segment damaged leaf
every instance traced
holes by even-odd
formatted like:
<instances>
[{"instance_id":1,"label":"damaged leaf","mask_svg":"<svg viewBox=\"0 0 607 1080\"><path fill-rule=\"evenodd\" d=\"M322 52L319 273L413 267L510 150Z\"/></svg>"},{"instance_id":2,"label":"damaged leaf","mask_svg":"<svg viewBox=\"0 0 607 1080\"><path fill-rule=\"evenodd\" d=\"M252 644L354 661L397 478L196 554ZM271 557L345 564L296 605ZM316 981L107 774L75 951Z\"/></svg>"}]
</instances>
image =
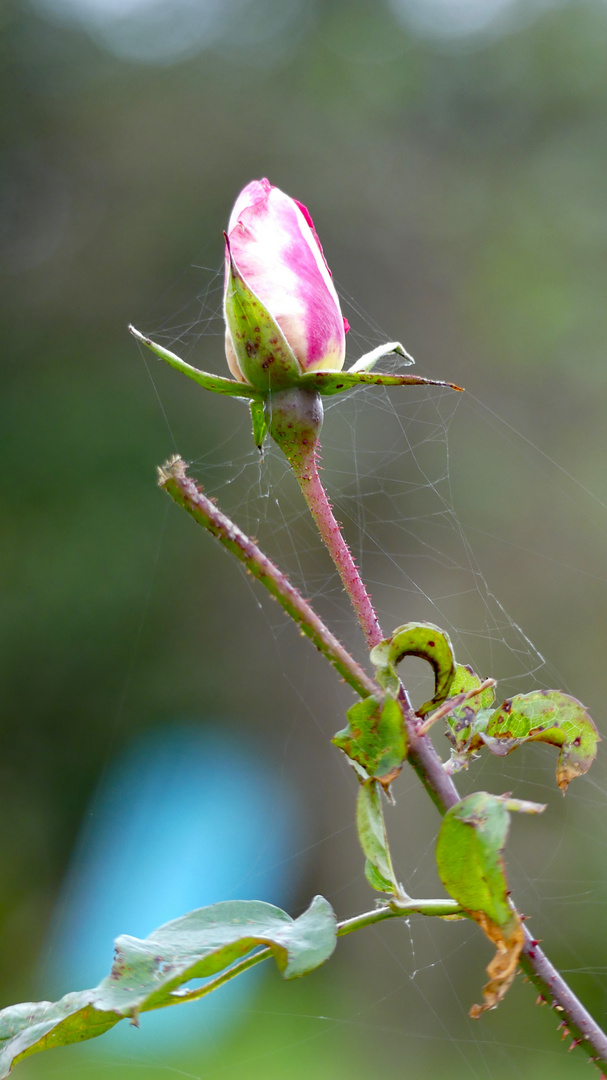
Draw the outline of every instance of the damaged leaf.
<instances>
[{"instance_id":1,"label":"damaged leaf","mask_svg":"<svg viewBox=\"0 0 607 1080\"><path fill-rule=\"evenodd\" d=\"M489 708L494 704L495 694L493 687L489 687L470 699L463 705L453 709L448 719L448 725L455 744L460 745L466 742L472 733L473 723L479 710ZM454 697L463 692L474 690L481 686L483 681L473 670L470 666L457 664L454 677L449 689L450 696Z\"/></svg>"},{"instance_id":2,"label":"damaged leaf","mask_svg":"<svg viewBox=\"0 0 607 1080\"><path fill-rule=\"evenodd\" d=\"M587 772L595 759L600 738L596 726L583 705L576 699L560 691L542 690L510 698L489 718L486 729L480 736L492 753L507 754L524 742L533 741L544 742L559 748L556 770L557 784L564 794L571 780Z\"/></svg>"},{"instance_id":3,"label":"damaged leaf","mask_svg":"<svg viewBox=\"0 0 607 1080\"><path fill-rule=\"evenodd\" d=\"M117 938L112 970L95 989L68 994L59 1001L24 1003L0 1011L0 1080L8 1075L13 1065L25 1057L44 1049L89 1039L101 1034L126 1016L136 1023L138 1013L194 999L209 989L178 990L188 981L216 975L260 945L269 947L284 978L289 979L307 974L330 958L336 944L336 919L330 904L318 895L305 913L295 920L279 908L261 901L227 901L199 909L164 925L142 940L125 935Z\"/></svg>"},{"instance_id":4,"label":"damaged leaf","mask_svg":"<svg viewBox=\"0 0 607 1080\"><path fill-rule=\"evenodd\" d=\"M429 623L418 624L408 623L396 629L391 637L385 639L372 649L370 656L372 662L377 668L376 676L378 681L387 691L395 696L398 692L399 681L395 666L407 655L416 656L426 660L434 670L435 680L435 690L433 698L418 709L417 714L422 717L445 701L450 690L456 667L452 646L448 635L433 624Z\"/></svg>"},{"instance_id":5,"label":"damaged leaf","mask_svg":"<svg viewBox=\"0 0 607 1080\"><path fill-rule=\"evenodd\" d=\"M560 691L552 690L541 690L507 699L496 711L482 709L473 717L469 726L461 726L461 721L449 719L450 736L455 745L456 755L461 762L484 746L497 756L505 756L526 742L543 742L559 748L556 770L557 784L564 794L571 780L587 772L595 758L600 737L593 721L582 704L576 699Z\"/></svg>"},{"instance_id":6,"label":"damaged leaf","mask_svg":"<svg viewBox=\"0 0 607 1080\"><path fill-rule=\"evenodd\" d=\"M348 726L334 735L332 742L362 769L363 773L356 769L363 778L373 777L386 787L400 774L407 753L407 736L401 709L397 701L390 696L383 699L372 696L354 704L347 712Z\"/></svg>"},{"instance_id":7,"label":"damaged leaf","mask_svg":"<svg viewBox=\"0 0 607 1080\"><path fill-rule=\"evenodd\" d=\"M494 688L490 687L468 700L465 704L453 709L447 718L447 736L453 745L451 759L445 767L451 773L467 768L469 761L477 757L476 750L479 744L474 738L479 730L483 730L487 719L491 714L491 707L494 703L495 695ZM470 666L457 664L455 673L449 692L451 696L478 688L483 681Z\"/></svg>"},{"instance_id":8,"label":"damaged leaf","mask_svg":"<svg viewBox=\"0 0 607 1080\"><path fill-rule=\"evenodd\" d=\"M365 875L370 885L379 891L400 895L401 890L396 881L389 850L381 801L381 794L376 782L371 779L361 785L357 800L356 819L358 834L362 849L366 857Z\"/></svg>"},{"instance_id":9,"label":"damaged leaf","mask_svg":"<svg viewBox=\"0 0 607 1080\"><path fill-rule=\"evenodd\" d=\"M510 904L502 854L509 830L509 809L519 809L516 801L491 795L485 792L478 792L467 796L450 809L443 819L437 843L437 865L440 878L449 893L481 927L488 938L496 947L496 954L486 969L489 979L483 990L484 1004L473 1006L469 1015L476 1017L499 1004L513 981L524 939L520 916ZM531 804L536 811L541 808Z\"/></svg>"}]
</instances>

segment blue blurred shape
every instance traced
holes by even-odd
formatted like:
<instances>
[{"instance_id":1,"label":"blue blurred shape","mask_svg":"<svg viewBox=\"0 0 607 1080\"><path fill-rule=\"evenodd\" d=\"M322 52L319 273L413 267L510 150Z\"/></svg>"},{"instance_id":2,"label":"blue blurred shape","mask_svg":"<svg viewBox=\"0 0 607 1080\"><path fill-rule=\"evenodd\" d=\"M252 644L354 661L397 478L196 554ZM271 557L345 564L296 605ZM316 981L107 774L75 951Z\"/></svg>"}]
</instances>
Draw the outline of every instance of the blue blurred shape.
<instances>
[{"instance_id":1,"label":"blue blurred shape","mask_svg":"<svg viewBox=\"0 0 607 1080\"><path fill-rule=\"evenodd\" d=\"M94 986L110 969L113 939L123 932L143 938L160 925L195 908L227 899L261 899L287 907L294 883L289 853L302 847L301 817L293 794L258 750L237 729L180 724L157 729L140 737L107 769L83 823L82 833L58 903L56 919L44 965L41 992L50 996ZM124 1022L103 1037L103 1050L155 1052L183 1046L185 1040L218 1033L235 1017L255 990L255 978L246 975L198 1003L142 1014L140 1033Z\"/></svg>"}]
</instances>

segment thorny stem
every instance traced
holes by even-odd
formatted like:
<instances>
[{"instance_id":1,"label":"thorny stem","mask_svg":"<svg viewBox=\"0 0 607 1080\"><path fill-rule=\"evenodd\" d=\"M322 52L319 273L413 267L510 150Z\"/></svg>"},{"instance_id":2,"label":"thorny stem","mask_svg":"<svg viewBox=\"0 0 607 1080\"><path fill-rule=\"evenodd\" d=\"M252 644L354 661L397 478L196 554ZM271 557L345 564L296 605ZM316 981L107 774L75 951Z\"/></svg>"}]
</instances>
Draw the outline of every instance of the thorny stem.
<instances>
[{"instance_id":1,"label":"thorny stem","mask_svg":"<svg viewBox=\"0 0 607 1080\"><path fill-rule=\"evenodd\" d=\"M159 485L200 524L215 536L223 546L238 558L252 575L261 582L305 634L359 696L366 697L377 691L375 683L350 655L288 579L270 559L262 553L255 543L218 509L214 502L203 493L195 482L187 475L185 463L179 456L175 456L159 469Z\"/></svg>"},{"instance_id":2,"label":"thorny stem","mask_svg":"<svg viewBox=\"0 0 607 1080\"><path fill-rule=\"evenodd\" d=\"M322 402L319 394L314 391L296 389L271 394L266 406L270 433L285 455L290 464L323 541L333 561L354 609L370 650L383 638L376 614L351 552L343 536L340 525L337 521L319 475L319 450L318 434L322 425Z\"/></svg>"},{"instance_id":3,"label":"thorny stem","mask_svg":"<svg viewBox=\"0 0 607 1080\"><path fill-rule=\"evenodd\" d=\"M607 1036L595 1021L539 946L538 942L523 923L525 941L519 962L526 976L539 990L541 1000L557 1010L573 1038L574 1043L578 1040L592 1061L603 1068L607 1067ZM413 738L410 748L409 759L442 814L461 799L452 778L445 771L433 745L426 736Z\"/></svg>"},{"instance_id":4,"label":"thorny stem","mask_svg":"<svg viewBox=\"0 0 607 1080\"><path fill-rule=\"evenodd\" d=\"M419 900L412 900L390 906L385 905L343 921L337 924L337 936L341 937L370 925L389 919L417 914L442 917L455 917L466 914L455 901L443 899ZM163 1000L157 1007L197 1000L217 989L233 978L272 956L271 947L265 947L238 962L201 987L190 990L179 990L174 992L174 1000L168 1003Z\"/></svg>"},{"instance_id":5,"label":"thorny stem","mask_svg":"<svg viewBox=\"0 0 607 1080\"><path fill-rule=\"evenodd\" d=\"M303 468L294 473L322 538L336 566L360 623L370 649L382 639L382 634L369 596L359 574L358 569L348 546L344 539L321 480L318 469L318 454L312 452Z\"/></svg>"},{"instance_id":6,"label":"thorny stem","mask_svg":"<svg viewBox=\"0 0 607 1080\"><path fill-rule=\"evenodd\" d=\"M160 485L201 524L235 555L270 592L361 698L377 691L377 687L337 640L286 577L199 489L187 476L184 462L179 458L174 458L160 470ZM594 1063L607 1069L607 1037L547 957L527 928L523 925L525 941L519 962L526 976L539 989L539 999L559 1011L562 1026L573 1036L573 1046L579 1042ZM402 687L399 695L409 734L409 761L441 814L461 800L452 777L445 772L437 752L428 737L417 732L412 709L406 691ZM202 989L206 992L266 957L262 951L243 961ZM378 908L374 922L391 917L385 908ZM346 920L338 934L349 933L346 927L352 920Z\"/></svg>"}]
</instances>

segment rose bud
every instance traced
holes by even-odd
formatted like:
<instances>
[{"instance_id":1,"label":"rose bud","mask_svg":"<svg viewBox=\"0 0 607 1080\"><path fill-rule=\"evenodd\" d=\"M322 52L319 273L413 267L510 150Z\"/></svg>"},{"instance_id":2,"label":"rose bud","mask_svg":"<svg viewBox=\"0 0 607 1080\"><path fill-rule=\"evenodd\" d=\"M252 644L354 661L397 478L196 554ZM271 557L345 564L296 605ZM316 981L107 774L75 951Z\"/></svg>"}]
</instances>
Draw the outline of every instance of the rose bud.
<instances>
[{"instance_id":1,"label":"rose bud","mask_svg":"<svg viewBox=\"0 0 607 1080\"><path fill-rule=\"evenodd\" d=\"M310 216L305 207L263 179L249 183L237 199L230 218L226 242L226 267L224 309L226 321L226 354L229 367L234 377L261 390L278 389L293 385L303 373L318 371L340 371L344 364L346 326L332 279Z\"/></svg>"}]
</instances>

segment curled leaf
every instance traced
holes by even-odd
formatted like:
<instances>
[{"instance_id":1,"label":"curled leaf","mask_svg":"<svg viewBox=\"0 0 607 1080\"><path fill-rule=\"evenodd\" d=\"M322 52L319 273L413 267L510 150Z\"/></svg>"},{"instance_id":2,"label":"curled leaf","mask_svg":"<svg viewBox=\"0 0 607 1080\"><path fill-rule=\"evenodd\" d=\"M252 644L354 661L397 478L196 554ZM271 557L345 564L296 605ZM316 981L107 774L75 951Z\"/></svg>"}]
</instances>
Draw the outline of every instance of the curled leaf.
<instances>
[{"instance_id":1,"label":"curled leaf","mask_svg":"<svg viewBox=\"0 0 607 1080\"><path fill-rule=\"evenodd\" d=\"M433 698L421 706L417 711L419 716L424 716L446 700L456 671L455 660L451 643L447 634L432 623L408 623L396 629L390 638L385 639L372 649L370 657L377 670L376 674L379 683L390 693L396 695L400 686L395 666L407 655L416 656L426 660L434 670L435 680L435 690Z\"/></svg>"},{"instance_id":2,"label":"curled leaf","mask_svg":"<svg viewBox=\"0 0 607 1080\"><path fill-rule=\"evenodd\" d=\"M370 885L381 892L385 892L400 896L402 891L396 881L389 850L379 788L373 779L361 785L357 800L356 819L358 834L362 849L366 857L365 874Z\"/></svg>"},{"instance_id":3,"label":"curled leaf","mask_svg":"<svg viewBox=\"0 0 607 1080\"><path fill-rule=\"evenodd\" d=\"M390 354L396 354L401 358L401 362L408 366L415 363L414 359L405 349L401 343L397 342L390 342L376 348L358 359L349 369L349 374L370 371L378 360Z\"/></svg>"},{"instance_id":4,"label":"curled leaf","mask_svg":"<svg viewBox=\"0 0 607 1080\"><path fill-rule=\"evenodd\" d=\"M372 777L386 787L399 775L407 753L407 735L401 710L397 701L390 697L382 698L371 696L352 706L347 712L348 726L334 736L332 742L363 770L362 778Z\"/></svg>"},{"instance_id":5,"label":"curled leaf","mask_svg":"<svg viewBox=\"0 0 607 1080\"><path fill-rule=\"evenodd\" d=\"M335 949L337 928L334 912L327 900L317 895L307 911L295 920L279 908L261 901L229 901L196 910L161 927L143 941L123 934L115 943L115 956L111 971L95 989L68 994L59 1001L26 1003L6 1008L0 1012L0 1080L8 1075L13 1065L25 1057L44 1049L89 1039L101 1034L127 1016L135 1022L139 1013L192 1000L204 993L206 988L190 990L178 989L190 980L216 975L261 944L269 947L285 979L307 974L328 959Z\"/></svg>"},{"instance_id":6,"label":"curled leaf","mask_svg":"<svg viewBox=\"0 0 607 1080\"><path fill-rule=\"evenodd\" d=\"M445 766L448 772L456 772L463 768L467 768L469 761L477 756L475 752L479 742L472 743L478 727L484 725L483 717L489 716L495 697L495 693L492 687L471 698L464 704L453 709L447 718L447 735L453 745L450 762ZM455 674L448 693L453 696L476 689L481 686L483 681L470 666L457 664Z\"/></svg>"},{"instance_id":7,"label":"curled leaf","mask_svg":"<svg viewBox=\"0 0 607 1080\"><path fill-rule=\"evenodd\" d=\"M576 699L558 690L540 690L508 699L495 711L484 709L471 718L470 724L462 726L461 719L449 720L450 736L455 745L456 755L463 760L485 746L496 756L505 756L526 742L543 742L559 748L556 770L557 784L564 794L571 780L587 772L595 758L600 738L596 726L584 706Z\"/></svg>"},{"instance_id":8,"label":"curled leaf","mask_svg":"<svg viewBox=\"0 0 607 1080\"><path fill-rule=\"evenodd\" d=\"M518 925L507 935L481 912L471 914L481 927L489 939L496 947L496 953L485 969L489 978L483 989L483 1003L472 1005L468 1014L473 1018L479 1018L482 1013L496 1007L504 997L513 982L524 942L524 935L522 925Z\"/></svg>"},{"instance_id":9,"label":"curled leaf","mask_svg":"<svg viewBox=\"0 0 607 1080\"><path fill-rule=\"evenodd\" d=\"M449 893L481 927L488 938L496 947L496 954L486 969L490 979L483 989L484 1004L472 1006L470 1015L475 1017L499 1004L513 981L524 939L520 916L510 904L502 854L509 830L509 806L514 809L517 802L482 792L477 792L465 797L447 812L442 823L437 843L437 865L440 878Z\"/></svg>"},{"instance_id":10,"label":"curled leaf","mask_svg":"<svg viewBox=\"0 0 607 1080\"><path fill-rule=\"evenodd\" d=\"M449 726L459 740L466 738L467 729L480 709L490 708L495 698L495 693L493 687L488 687L470 699L465 705L452 710L449 720ZM477 690L485 682L473 670L469 665L456 664L455 673L448 693L453 697L461 693Z\"/></svg>"}]
</instances>

